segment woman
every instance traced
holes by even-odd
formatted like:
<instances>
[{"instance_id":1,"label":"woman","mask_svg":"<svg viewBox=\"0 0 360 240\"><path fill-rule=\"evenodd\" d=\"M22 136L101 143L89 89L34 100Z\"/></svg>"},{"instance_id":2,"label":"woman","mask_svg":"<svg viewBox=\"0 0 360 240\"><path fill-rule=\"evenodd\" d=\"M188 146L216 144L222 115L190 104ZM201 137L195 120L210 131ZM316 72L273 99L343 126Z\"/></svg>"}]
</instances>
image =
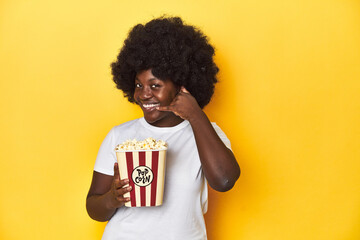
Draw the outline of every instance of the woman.
<instances>
[{"instance_id":1,"label":"woman","mask_svg":"<svg viewBox=\"0 0 360 240\"><path fill-rule=\"evenodd\" d=\"M103 239L160 239L206 239L206 230L203 215L207 209L207 183L215 190L223 192L231 189L240 175L240 169L230 147L230 142L218 126L210 121L202 110L209 102L214 91L218 69L213 60L214 50L200 30L192 26L185 25L180 18L170 18L162 17L153 20L144 25L136 25L130 32L115 62L111 64L113 77L118 89L121 89L130 102L136 102L141 108L145 117L127 122L113 128L106 137L100 148L94 168L93 177L86 204L89 216L98 221L109 221L104 232ZM128 139L142 140L148 137L164 140L168 143L165 187L163 204L157 207L127 208L123 204L131 199L122 197L126 193L132 191L131 187L123 187L129 183L129 179L120 179L114 149L116 145Z\"/></svg>"}]
</instances>

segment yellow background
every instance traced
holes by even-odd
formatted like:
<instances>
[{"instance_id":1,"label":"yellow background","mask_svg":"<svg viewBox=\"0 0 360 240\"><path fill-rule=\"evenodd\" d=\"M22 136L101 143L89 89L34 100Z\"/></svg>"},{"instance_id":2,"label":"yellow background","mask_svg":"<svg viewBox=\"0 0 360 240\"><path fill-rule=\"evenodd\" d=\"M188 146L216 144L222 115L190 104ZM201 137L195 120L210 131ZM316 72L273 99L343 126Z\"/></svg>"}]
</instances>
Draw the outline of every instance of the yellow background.
<instances>
[{"instance_id":1,"label":"yellow background","mask_svg":"<svg viewBox=\"0 0 360 240\"><path fill-rule=\"evenodd\" d=\"M180 16L188 23L198 26L207 34L217 50L216 60L220 68L219 81L213 100L205 110L211 120L217 122L227 134L242 170L242 174L234 189L226 193L210 192L210 208L206 216L209 239L263 240L296 239L356 240L360 238L360 1L324 0L301 1L283 0L197 1L193 0L163 1L92 1L2 0L0 4L0 102L1 109L0 150L0 239L12 240L29 239L100 239L105 224L90 220L85 209L85 199L90 184L94 162L99 147L107 132L115 125L141 116L141 111L124 99L111 80L109 65L115 58L130 27L166 13Z\"/></svg>"}]
</instances>

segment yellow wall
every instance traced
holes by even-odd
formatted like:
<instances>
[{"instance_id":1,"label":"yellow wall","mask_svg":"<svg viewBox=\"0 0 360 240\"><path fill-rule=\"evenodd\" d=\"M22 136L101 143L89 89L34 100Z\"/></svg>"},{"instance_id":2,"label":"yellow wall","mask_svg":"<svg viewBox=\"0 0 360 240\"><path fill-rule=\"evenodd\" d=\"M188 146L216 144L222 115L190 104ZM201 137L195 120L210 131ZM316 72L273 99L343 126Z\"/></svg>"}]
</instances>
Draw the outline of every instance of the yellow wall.
<instances>
[{"instance_id":1,"label":"yellow wall","mask_svg":"<svg viewBox=\"0 0 360 240\"><path fill-rule=\"evenodd\" d=\"M0 4L0 104L1 113L0 158L0 239L14 240L27 239L100 239L104 225L89 219L85 209L85 199L91 179L93 165L100 144L110 128L125 121L141 116L141 112L133 105L129 104L115 88L111 80L109 64L114 60L130 27L165 13L179 15L189 23L199 26L210 38L217 50L216 59L221 70L219 82L213 102L205 109L210 118L221 126L232 142L233 149L242 169L242 175L234 189L227 193L210 193L210 209L206 217L210 239L263 240L295 239L360 240L360 10L360 2L356 0L323 0L302 1L268 0L198 1L190 0L166 1L162 0L144 1L2 0Z\"/></svg>"}]
</instances>

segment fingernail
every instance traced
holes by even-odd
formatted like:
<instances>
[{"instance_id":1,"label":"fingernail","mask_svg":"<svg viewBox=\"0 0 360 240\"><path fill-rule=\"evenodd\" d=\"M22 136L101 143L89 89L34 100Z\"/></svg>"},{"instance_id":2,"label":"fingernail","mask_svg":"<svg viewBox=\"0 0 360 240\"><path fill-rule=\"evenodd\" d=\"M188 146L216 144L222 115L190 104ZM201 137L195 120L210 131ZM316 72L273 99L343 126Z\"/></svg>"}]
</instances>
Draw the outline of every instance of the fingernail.
<instances>
[{"instance_id":1,"label":"fingernail","mask_svg":"<svg viewBox=\"0 0 360 240\"><path fill-rule=\"evenodd\" d=\"M129 191L133 189L132 188L130 185L128 188Z\"/></svg>"}]
</instances>

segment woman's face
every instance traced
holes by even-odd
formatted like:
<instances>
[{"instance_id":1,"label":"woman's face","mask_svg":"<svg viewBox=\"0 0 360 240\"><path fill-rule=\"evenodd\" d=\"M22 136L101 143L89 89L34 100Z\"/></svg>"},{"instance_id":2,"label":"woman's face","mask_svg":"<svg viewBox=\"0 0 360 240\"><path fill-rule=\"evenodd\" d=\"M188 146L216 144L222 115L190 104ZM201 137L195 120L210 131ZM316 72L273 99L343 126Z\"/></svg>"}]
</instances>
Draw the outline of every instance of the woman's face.
<instances>
[{"instance_id":1,"label":"woman's face","mask_svg":"<svg viewBox=\"0 0 360 240\"><path fill-rule=\"evenodd\" d=\"M145 70L138 73L135 78L135 85L134 98L136 102L141 108L144 114L145 120L150 124L154 126L161 127L169 127L174 126L178 124L183 121L180 117L176 116L173 112L163 111L158 111L155 107L162 106L169 106L179 91L180 88L174 85L172 81L168 80L161 80L152 75L151 69L148 70Z\"/></svg>"}]
</instances>

